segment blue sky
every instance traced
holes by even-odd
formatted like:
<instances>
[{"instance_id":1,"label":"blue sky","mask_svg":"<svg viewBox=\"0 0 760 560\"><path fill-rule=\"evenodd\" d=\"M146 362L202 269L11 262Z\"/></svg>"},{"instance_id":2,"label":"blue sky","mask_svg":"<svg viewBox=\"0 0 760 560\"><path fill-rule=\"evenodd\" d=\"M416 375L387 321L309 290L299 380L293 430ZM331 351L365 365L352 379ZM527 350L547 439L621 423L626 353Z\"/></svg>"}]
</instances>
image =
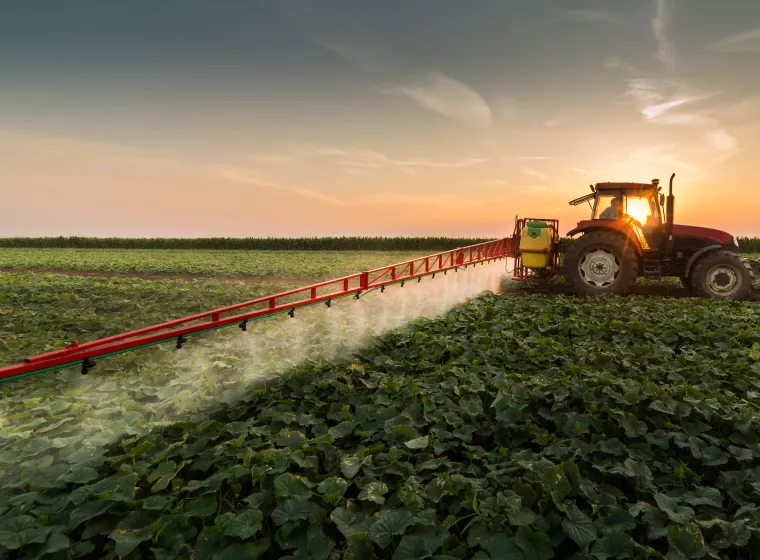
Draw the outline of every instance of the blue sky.
<instances>
[{"instance_id":1,"label":"blue sky","mask_svg":"<svg viewBox=\"0 0 760 560\"><path fill-rule=\"evenodd\" d=\"M760 225L744 199L757 202L755 153L760 140L760 2L748 0L460 1L438 0L363 2L310 0L117 2L4 0L0 8L0 186L10 204L0 211L0 235L321 235L325 234L508 235L512 216L541 213L559 217L568 228L584 216L566 203L596 181L664 179L678 173L680 220L728 228L739 234L760 234ZM96 214L86 223L76 217L83 208Z\"/></svg>"}]
</instances>

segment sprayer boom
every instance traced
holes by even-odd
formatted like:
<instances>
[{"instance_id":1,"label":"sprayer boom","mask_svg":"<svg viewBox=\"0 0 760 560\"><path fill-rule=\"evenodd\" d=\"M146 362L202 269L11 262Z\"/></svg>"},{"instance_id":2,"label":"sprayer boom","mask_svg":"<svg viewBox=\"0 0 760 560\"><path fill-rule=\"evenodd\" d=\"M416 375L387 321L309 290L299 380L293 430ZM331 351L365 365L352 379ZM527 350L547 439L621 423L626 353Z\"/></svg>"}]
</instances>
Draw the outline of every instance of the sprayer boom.
<instances>
[{"instance_id":1,"label":"sprayer boom","mask_svg":"<svg viewBox=\"0 0 760 560\"><path fill-rule=\"evenodd\" d=\"M0 381L81 364L81 373L86 374L95 364L95 360L120 353L173 340L180 349L189 336L237 324L244 332L250 321L285 313L293 317L297 309L322 302L329 307L335 299L351 296L357 299L369 291L378 289L383 291L387 285L400 284L430 276L485 262L516 256L517 248L516 237L510 237L448 251L295 289L285 292L163 323L84 343L73 342L65 348L26 358L23 363L0 368Z\"/></svg>"}]
</instances>

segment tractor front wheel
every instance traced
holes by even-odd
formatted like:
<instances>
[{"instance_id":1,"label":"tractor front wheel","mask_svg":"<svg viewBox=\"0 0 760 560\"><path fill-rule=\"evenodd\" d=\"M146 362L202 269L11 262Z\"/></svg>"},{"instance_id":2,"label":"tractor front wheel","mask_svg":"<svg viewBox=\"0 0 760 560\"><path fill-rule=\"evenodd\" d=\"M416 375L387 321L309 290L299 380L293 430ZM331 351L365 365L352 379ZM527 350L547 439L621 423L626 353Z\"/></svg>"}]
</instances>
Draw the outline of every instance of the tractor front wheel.
<instances>
[{"instance_id":1,"label":"tractor front wheel","mask_svg":"<svg viewBox=\"0 0 760 560\"><path fill-rule=\"evenodd\" d=\"M596 231L585 234L569 246L564 258L564 272L566 280L578 295L603 295L607 294L622 295L630 294L638 274L638 259L633 248L619 234L603 231Z\"/></svg>"},{"instance_id":2,"label":"tractor front wheel","mask_svg":"<svg viewBox=\"0 0 760 560\"><path fill-rule=\"evenodd\" d=\"M699 260L690 276L692 289L696 296L718 299L743 300L749 296L753 288L754 276L750 265L737 254L727 251L715 251Z\"/></svg>"}]
</instances>

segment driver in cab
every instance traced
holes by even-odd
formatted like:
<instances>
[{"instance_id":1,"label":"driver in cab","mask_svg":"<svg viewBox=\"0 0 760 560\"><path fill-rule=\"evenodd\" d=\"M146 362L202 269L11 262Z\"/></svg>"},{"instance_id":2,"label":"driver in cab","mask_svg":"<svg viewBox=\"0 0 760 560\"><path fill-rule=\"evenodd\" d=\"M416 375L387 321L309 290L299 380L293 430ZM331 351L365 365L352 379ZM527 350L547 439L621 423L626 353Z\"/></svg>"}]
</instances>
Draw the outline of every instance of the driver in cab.
<instances>
[{"instance_id":1,"label":"driver in cab","mask_svg":"<svg viewBox=\"0 0 760 560\"><path fill-rule=\"evenodd\" d=\"M616 220L622 218L622 200L618 197L614 197L611 201L609 207L607 208L600 214L599 219Z\"/></svg>"}]
</instances>

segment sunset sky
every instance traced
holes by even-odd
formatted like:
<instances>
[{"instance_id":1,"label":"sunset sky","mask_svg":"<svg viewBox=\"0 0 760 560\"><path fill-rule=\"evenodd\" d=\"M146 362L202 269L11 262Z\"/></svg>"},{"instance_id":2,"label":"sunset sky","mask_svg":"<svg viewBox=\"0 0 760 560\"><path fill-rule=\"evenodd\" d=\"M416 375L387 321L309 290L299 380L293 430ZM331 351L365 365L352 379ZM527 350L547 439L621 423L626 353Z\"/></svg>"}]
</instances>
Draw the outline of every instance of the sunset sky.
<instances>
[{"instance_id":1,"label":"sunset sky","mask_svg":"<svg viewBox=\"0 0 760 560\"><path fill-rule=\"evenodd\" d=\"M569 207L568 200L589 192L588 184L607 181L663 181L676 172L676 222L722 228L736 235L760 235L760 0L385 0L372 2L351 0L189 0L69 1L1 0L0 15L0 236L40 235L149 236L464 235L500 237L511 233L515 216L560 218L563 234L589 215L588 206Z\"/></svg>"}]
</instances>

